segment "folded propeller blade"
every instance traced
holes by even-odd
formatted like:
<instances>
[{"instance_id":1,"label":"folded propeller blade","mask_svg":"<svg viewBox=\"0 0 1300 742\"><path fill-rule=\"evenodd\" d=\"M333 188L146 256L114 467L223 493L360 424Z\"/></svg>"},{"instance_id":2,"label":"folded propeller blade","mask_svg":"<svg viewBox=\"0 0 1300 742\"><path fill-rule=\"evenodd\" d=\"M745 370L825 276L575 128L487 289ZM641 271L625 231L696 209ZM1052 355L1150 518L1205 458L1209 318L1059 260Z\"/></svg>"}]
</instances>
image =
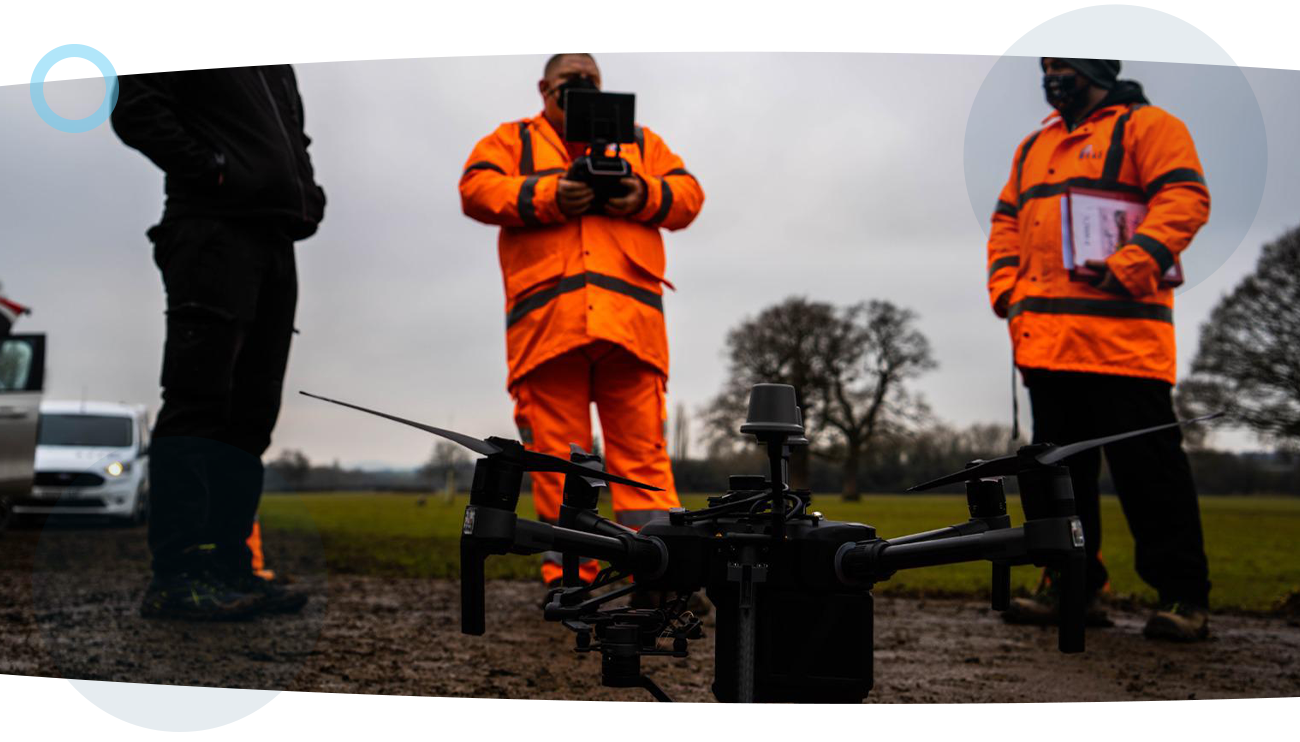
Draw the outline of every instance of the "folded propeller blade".
<instances>
[{"instance_id":1,"label":"folded propeller blade","mask_svg":"<svg viewBox=\"0 0 1300 742\"><path fill-rule=\"evenodd\" d=\"M483 456L489 456L501 453L503 449L488 442L464 434L427 425L374 410L302 391L302 395L370 414L419 429L447 439Z\"/></svg>"},{"instance_id":2,"label":"folded propeller blade","mask_svg":"<svg viewBox=\"0 0 1300 742\"><path fill-rule=\"evenodd\" d=\"M1199 417L1079 442L1048 449L1034 458L1036 462L1045 466L1051 465L1080 452L1111 443L1164 430L1206 421L1220 417L1226 413L1221 411ZM1019 473L1021 469L1018 455L1010 455L978 463L971 467L910 488L909 492L929 489L949 484L995 477L1011 476Z\"/></svg>"},{"instance_id":3,"label":"folded propeller blade","mask_svg":"<svg viewBox=\"0 0 1300 742\"><path fill-rule=\"evenodd\" d=\"M523 466L526 471L535 472L550 472L576 475L607 482L623 484L651 491L661 491L663 489L622 477L546 454L530 451L525 451L523 457Z\"/></svg>"},{"instance_id":4,"label":"folded propeller blade","mask_svg":"<svg viewBox=\"0 0 1300 742\"><path fill-rule=\"evenodd\" d=\"M949 484L986 478L1015 475L1019 469L1017 455L1011 455L980 462L976 465L922 484L911 487L907 491L919 491L933 488Z\"/></svg>"},{"instance_id":5,"label":"folded propeller blade","mask_svg":"<svg viewBox=\"0 0 1300 742\"><path fill-rule=\"evenodd\" d=\"M659 488L542 453L525 450L521 459L514 461L526 471L572 474L596 480L619 483L651 491L663 491ZM377 416L443 437L483 456L498 456L505 450L489 442L456 432L431 426L378 411L306 392L300 391L302 395ZM515 456L509 455L510 460L514 460Z\"/></svg>"},{"instance_id":6,"label":"folded propeller blade","mask_svg":"<svg viewBox=\"0 0 1300 742\"><path fill-rule=\"evenodd\" d=\"M1199 417L1103 437L1078 442L1054 448L1039 455L1036 459L1040 464L1051 465L1077 453L1111 443L1160 431L1201 422L1220 417L1226 413L1221 411Z\"/></svg>"}]
</instances>

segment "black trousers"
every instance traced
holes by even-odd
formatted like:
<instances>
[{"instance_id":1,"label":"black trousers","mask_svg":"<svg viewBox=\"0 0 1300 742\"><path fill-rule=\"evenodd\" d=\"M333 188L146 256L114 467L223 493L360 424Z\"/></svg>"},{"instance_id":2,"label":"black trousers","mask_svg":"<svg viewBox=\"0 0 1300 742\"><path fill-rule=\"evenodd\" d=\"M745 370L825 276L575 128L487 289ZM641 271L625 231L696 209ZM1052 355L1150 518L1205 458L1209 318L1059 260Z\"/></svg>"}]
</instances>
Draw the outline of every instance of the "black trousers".
<instances>
[{"instance_id":1,"label":"black trousers","mask_svg":"<svg viewBox=\"0 0 1300 742\"><path fill-rule=\"evenodd\" d=\"M1098 481L1103 450L1124 513L1135 542L1135 568L1140 577L1158 591L1162 603L1178 601L1208 607L1209 580L1197 496L1179 430L1175 429L1115 443L1072 456L1063 462L1070 470L1077 509L1084 529L1088 553L1087 580L1089 590L1100 590L1109 578L1098 556L1102 542ZM1110 375L1023 369L1023 376L1031 397L1035 443L1064 444L1175 421L1171 385L1158 380Z\"/></svg>"},{"instance_id":2,"label":"black trousers","mask_svg":"<svg viewBox=\"0 0 1300 742\"><path fill-rule=\"evenodd\" d=\"M228 569L250 570L251 553L246 545L262 494L263 460L278 416L297 303L297 283L293 244L272 222L190 218L165 222L150 230L155 262L161 271L167 295L166 338L161 378L163 402L150 446L151 512L149 539L155 574L169 574L193 569L215 559Z\"/></svg>"}]
</instances>

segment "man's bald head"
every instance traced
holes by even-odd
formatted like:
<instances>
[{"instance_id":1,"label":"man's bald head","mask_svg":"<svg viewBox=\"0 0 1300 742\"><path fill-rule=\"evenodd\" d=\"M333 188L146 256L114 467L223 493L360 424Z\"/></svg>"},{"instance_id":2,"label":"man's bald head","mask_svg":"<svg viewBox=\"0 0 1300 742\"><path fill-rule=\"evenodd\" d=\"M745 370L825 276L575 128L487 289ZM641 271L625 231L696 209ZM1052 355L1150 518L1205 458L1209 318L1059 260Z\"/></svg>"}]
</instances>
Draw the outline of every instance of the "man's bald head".
<instances>
[{"instance_id":1,"label":"man's bald head","mask_svg":"<svg viewBox=\"0 0 1300 742\"><path fill-rule=\"evenodd\" d=\"M599 69L592 55L585 53L564 53L553 55L548 61L544 69L544 76L538 83L538 89L543 99L545 115L557 132L562 131L564 115L559 103L559 91L564 84L576 78L585 78L591 82L596 89L600 89L602 83Z\"/></svg>"},{"instance_id":2,"label":"man's bald head","mask_svg":"<svg viewBox=\"0 0 1300 742\"><path fill-rule=\"evenodd\" d=\"M589 53L559 53L551 56L547 61L544 67L544 77L550 76L560 62L569 57L583 57L590 61L594 66L595 62L594 57Z\"/></svg>"}]
</instances>

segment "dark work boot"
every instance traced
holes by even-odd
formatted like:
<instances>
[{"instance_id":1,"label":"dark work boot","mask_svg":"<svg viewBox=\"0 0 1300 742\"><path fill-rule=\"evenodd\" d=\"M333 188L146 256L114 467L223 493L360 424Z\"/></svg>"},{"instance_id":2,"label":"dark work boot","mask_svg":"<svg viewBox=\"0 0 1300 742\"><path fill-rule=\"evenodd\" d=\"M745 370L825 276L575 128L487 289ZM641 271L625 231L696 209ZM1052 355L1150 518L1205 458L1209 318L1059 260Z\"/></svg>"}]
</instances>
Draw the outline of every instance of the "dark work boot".
<instances>
[{"instance_id":1,"label":"dark work boot","mask_svg":"<svg viewBox=\"0 0 1300 742\"><path fill-rule=\"evenodd\" d=\"M1008 609L1001 614L1005 623L1021 625L1055 626L1060 623L1059 607L1060 597L1056 582L1046 572L1035 593L1027 598L1014 598L1010 601ZM1089 596L1085 606L1085 626L1097 628L1105 628L1115 626L1101 603L1099 592L1094 592Z\"/></svg>"},{"instance_id":2,"label":"dark work boot","mask_svg":"<svg viewBox=\"0 0 1300 742\"><path fill-rule=\"evenodd\" d=\"M309 595L302 590L284 586L258 576L250 570L243 570L229 576L232 585L239 589L244 590L260 597L262 602L258 612L264 613L296 613L302 610L309 600Z\"/></svg>"},{"instance_id":3,"label":"dark work boot","mask_svg":"<svg viewBox=\"0 0 1300 742\"><path fill-rule=\"evenodd\" d=\"M1203 641L1209 638L1208 619L1208 609L1190 604L1174 602L1161 606L1149 619L1143 631L1144 636L1149 639L1182 642L1192 642Z\"/></svg>"},{"instance_id":4,"label":"dark work boot","mask_svg":"<svg viewBox=\"0 0 1300 742\"><path fill-rule=\"evenodd\" d=\"M260 595L234 587L209 570L154 576L141 602L140 612L142 617L194 621L231 621L248 619L260 611L264 600Z\"/></svg>"}]
</instances>

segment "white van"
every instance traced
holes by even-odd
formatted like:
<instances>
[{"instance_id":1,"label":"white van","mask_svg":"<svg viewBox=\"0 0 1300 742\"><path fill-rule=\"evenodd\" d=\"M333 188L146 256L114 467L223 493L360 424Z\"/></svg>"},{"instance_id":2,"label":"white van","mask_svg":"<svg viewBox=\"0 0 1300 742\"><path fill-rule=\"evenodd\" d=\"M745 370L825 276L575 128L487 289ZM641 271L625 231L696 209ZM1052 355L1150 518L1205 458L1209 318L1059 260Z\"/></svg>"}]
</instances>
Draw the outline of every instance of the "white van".
<instances>
[{"instance_id":1,"label":"white van","mask_svg":"<svg viewBox=\"0 0 1300 742\"><path fill-rule=\"evenodd\" d=\"M148 423L146 407L98 402L46 401L40 405L33 489L30 496L14 501L14 515L71 515L104 516L137 524L147 522L149 507L148 478Z\"/></svg>"}]
</instances>

